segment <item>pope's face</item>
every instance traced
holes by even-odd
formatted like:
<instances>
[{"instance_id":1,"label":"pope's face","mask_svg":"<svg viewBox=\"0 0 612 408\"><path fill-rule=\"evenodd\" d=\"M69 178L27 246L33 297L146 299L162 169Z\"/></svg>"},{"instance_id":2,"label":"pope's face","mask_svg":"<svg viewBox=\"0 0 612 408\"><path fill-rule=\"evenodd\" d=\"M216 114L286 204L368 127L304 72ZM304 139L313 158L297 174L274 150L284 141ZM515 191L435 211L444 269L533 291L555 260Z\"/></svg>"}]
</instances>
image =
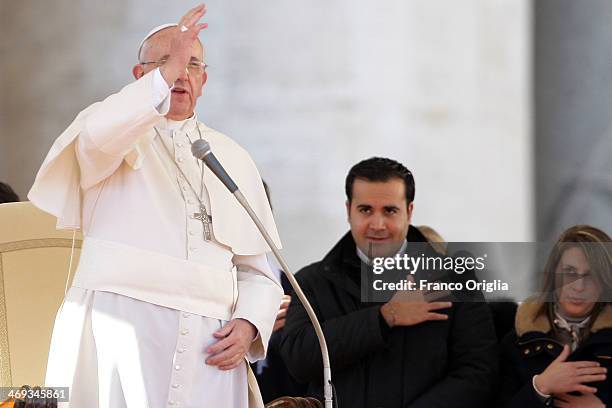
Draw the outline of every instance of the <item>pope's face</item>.
<instances>
[{"instance_id":1,"label":"pope's face","mask_svg":"<svg viewBox=\"0 0 612 408\"><path fill-rule=\"evenodd\" d=\"M197 73L188 70L184 70L174 83L174 87L171 93L170 109L166 117L173 120L181 120L186 119L192 116L196 105L197 100L202 94L202 90L207 78L207 73L204 71ZM168 58L169 54L172 37L177 28L173 27L162 30L147 40L143 47L140 58L141 62L157 61ZM204 50L200 41L195 41L192 48L191 61L204 61ZM158 67L154 64L139 65L134 66L134 75L137 79Z\"/></svg>"},{"instance_id":2,"label":"pope's face","mask_svg":"<svg viewBox=\"0 0 612 408\"><path fill-rule=\"evenodd\" d=\"M394 255L400 248L407 234L412 215L413 203L407 204L404 180L397 178L393 178L385 182L373 182L361 179L355 179L352 189L352 200L346 204L351 232L358 248L363 252L373 258Z\"/></svg>"},{"instance_id":3,"label":"pope's face","mask_svg":"<svg viewBox=\"0 0 612 408\"><path fill-rule=\"evenodd\" d=\"M589 262L583 251L580 247L571 247L564 251L557 266L556 274L560 288L558 292L559 306L564 314L568 317L577 318L584 317L591 313L602 292L601 286L592 274Z\"/></svg>"}]
</instances>

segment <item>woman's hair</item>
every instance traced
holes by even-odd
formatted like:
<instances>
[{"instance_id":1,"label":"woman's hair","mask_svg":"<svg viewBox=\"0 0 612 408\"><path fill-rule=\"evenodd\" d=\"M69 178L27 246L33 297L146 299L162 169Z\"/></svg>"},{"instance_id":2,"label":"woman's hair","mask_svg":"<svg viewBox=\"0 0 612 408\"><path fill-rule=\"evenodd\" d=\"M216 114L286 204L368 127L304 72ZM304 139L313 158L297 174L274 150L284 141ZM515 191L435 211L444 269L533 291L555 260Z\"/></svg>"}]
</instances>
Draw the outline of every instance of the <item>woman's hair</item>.
<instances>
[{"instance_id":1,"label":"woman's hair","mask_svg":"<svg viewBox=\"0 0 612 408\"><path fill-rule=\"evenodd\" d=\"M435 230L431 227L426 225L422 225L416 227L423 235L427 240L431 246L437 253L442 255L446 255L447 251L447 243L443 237Z\"/></svg>"},{"instance_id":2,"label":"woman's hair","mask_svg":"<svg viewBox=\"0 0 612 408\"><path fill-rule=\"evenodd\" d=\"M559 262L565 251L571 248L581 248L590 266L590 273L595 283L601 286L602 291L600 297L591 314L591 323L595 320L598 314L606 303L610 303L610 296L612 296L612 258L611 251L612 247L610 237L603 231L594 227L586 225L576 225L563 232L555 244L550 253L544 269L542 291L540 297L542 306L538 314L547 314L552 321L556 299L556 295L559 285L556 273Z\"/></svg>"}]
</instances>

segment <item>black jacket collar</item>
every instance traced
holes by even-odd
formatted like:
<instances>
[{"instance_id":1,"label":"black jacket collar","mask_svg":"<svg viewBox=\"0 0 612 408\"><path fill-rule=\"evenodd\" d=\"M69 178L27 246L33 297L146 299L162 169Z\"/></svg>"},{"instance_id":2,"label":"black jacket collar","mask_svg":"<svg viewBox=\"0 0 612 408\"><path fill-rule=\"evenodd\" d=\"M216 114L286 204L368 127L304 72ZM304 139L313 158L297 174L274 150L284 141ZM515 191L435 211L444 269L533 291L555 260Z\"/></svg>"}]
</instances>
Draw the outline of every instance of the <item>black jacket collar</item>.
<instances>
[{"instance_id":1,"label":"black jacket collar","mask_svg":"<svg viewBox=\"0 0 612 408\"><path fill-rule=\"evenodd\" d=\"M354 273L359 275L362 262L357 254L355 242L350 231L348 231L323 259L319 268L322 274L336 285L342 287L352 295L359 298L361 295L360 288L348 274ZM406 238L408 242L428 242L424 235L414 226L410 225L408 231Z\"/></svg>"}]
</instances>

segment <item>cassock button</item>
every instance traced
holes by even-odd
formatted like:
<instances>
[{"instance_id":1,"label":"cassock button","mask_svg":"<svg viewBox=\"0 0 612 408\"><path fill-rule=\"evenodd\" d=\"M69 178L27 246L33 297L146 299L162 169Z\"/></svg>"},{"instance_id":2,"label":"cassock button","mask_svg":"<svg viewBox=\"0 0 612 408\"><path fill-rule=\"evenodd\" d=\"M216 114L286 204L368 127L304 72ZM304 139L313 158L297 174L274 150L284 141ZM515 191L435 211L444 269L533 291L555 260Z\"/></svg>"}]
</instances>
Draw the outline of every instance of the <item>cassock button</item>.
<instances>
[{"instance_id":1,"label":"cassock button","mask_svg":"<svg viewBox=\"0 0 612 408\"><path fill-rule=\"evenodd\" d=\"M184 348L180 348L176 351L179 353L182 353L186 351L186 349Z\"/></svg>"},{"instance_id":2,"label":"cassock button","mask_svg":"<svg viewBox=\"0 0 612 408\"><path fill-rule=\"evenodd\" d=\"M189 230L189 234L193 236L194 234L195 236L195 231L191 230L190 232Z\"/></svg>"},{"instance_id":3,"label":"cassock button","mask_svg":"<svg viewBox=\"0 0 612 408\"><path fill-rule=\"evenodd\" d=\"M183 147L183 143L179 143L181 142L177 143L178 148L179 147Z\"/></svg>"},{"instance_id":4,"label":"cassock button","mask_svg":"<svg viewBox=\"0 0 612 408\"><path fill-rule=\"evenodd\" d=\"M176 371L180 371L181 370L181 366L180 365L176 365L175 368Z\"/></svg>"},{"instance_id":5,"label":"cassock button","mask_svg":"<svg viewBox=\"0 0 612 408\"><path fill-rule=\"evenodd\" d=\"M181 331L181 335L185 335L189 334L189 330L187 329L185 329Z\"/></svg>"},{"instance_id":6,"label":"cassock button","mask_svg":"<svg viewBox=\"0 0 612 408\"><path fill-rule=\"evenodd\" d=\"M181 157L180 157L176 160L180 163L181 163L185 160Z\"/></svg>"},{"instance_id":7,"label":"cassock button","mask_svg":"<svg viewBox=\"0 0 612 408\"><path fill-rule=\"evenodd\" d=\"M181 385L174 383L176 384L172 384L172 388L174 389L178 389L180 386Z\"/></svg>"},{"instance_id":8,"label":"cassock button","mask_svg":"<svg viewBox=\"0 0 612 408\"><path fill-rule=\"evenodd\" d=\"M174 406L175 405L175 401L171 400L167 403L171 406Z\"/></svg>"}]
</instances>

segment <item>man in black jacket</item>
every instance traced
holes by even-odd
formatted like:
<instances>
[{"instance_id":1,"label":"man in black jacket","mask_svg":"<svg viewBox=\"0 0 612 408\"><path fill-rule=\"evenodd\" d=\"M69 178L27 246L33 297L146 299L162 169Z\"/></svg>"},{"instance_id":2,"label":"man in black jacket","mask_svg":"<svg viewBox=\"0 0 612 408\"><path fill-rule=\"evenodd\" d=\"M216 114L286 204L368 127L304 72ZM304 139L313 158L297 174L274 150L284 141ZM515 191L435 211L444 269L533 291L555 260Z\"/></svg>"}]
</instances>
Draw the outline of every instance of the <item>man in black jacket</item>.
<instances>
[{"instance_id":1,"label":"man in black jacket","mask_svg":"<svg viewBox=\"0 0 612 408\"><path fill-rule=\"evenodd\" d=\"M404 253L408 242L426 242L425 238L410 222L413 210L414 182L412 175L403 165L390 159L372 158L361 162L351 169L346 179L347 209L350 230L322 260L302 269L296 276L322 324L329 349L337 402L340 407L363 408L385 407L436 408L485 407L497 377L496 337L487 305L481 302L456 302L398 301L396 296L384 304L362 302L360 286L362 266L375 257ZM309 383L309 395L322 397L322 359L314 330L301 303L296 297L289 307L280 350L290 371L297 379Z\"/></svg>"}]
</instances>

